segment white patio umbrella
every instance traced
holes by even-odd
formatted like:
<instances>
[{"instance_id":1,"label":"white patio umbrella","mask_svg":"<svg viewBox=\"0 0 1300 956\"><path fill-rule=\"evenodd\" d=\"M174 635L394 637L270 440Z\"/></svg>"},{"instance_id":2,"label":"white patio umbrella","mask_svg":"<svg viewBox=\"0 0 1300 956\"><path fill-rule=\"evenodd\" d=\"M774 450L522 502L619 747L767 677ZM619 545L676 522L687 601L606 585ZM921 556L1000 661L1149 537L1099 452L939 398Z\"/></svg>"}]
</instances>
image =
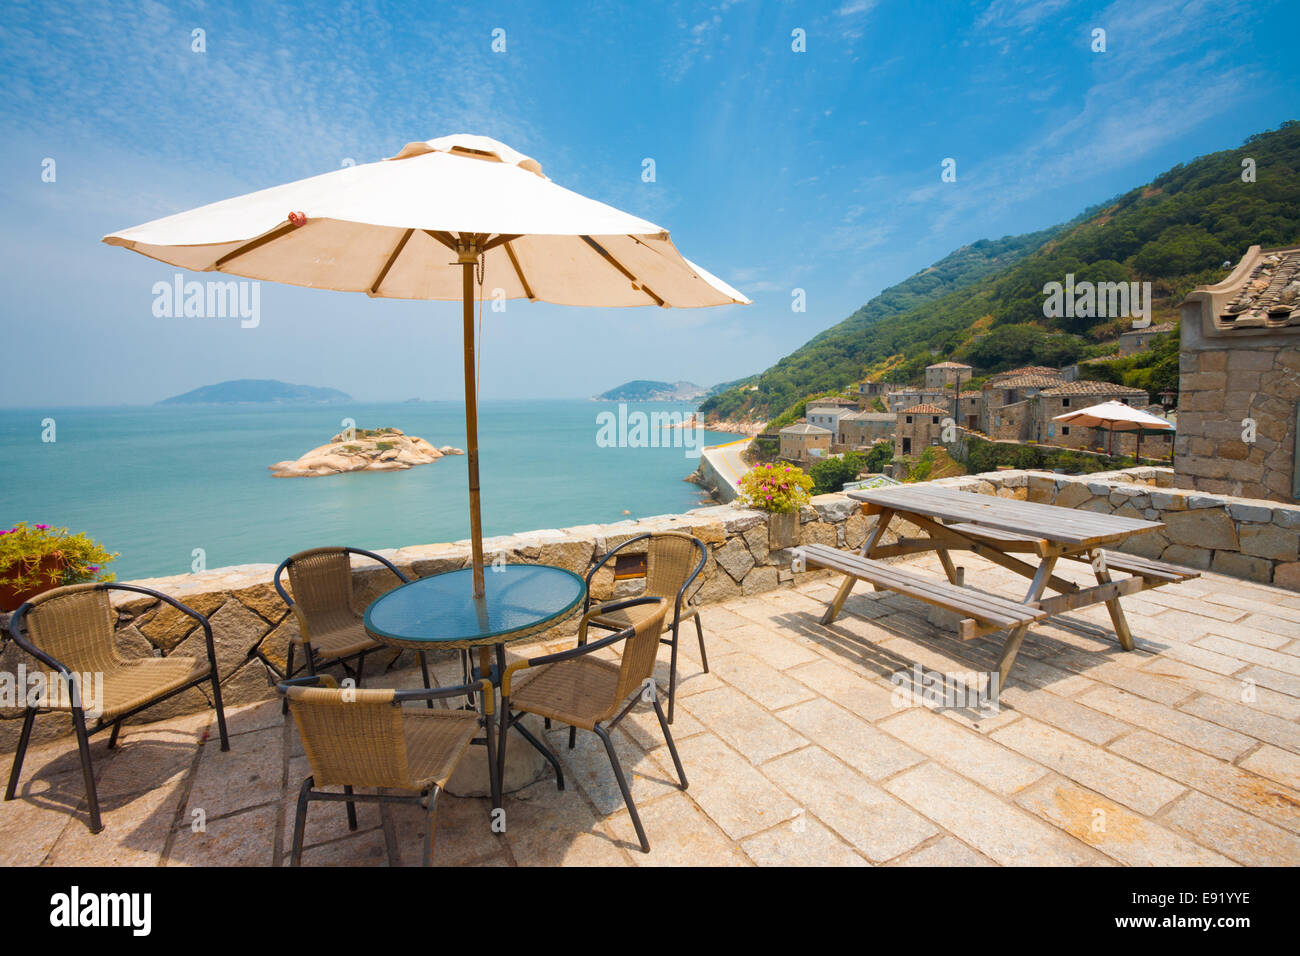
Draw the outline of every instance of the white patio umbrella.
<instances>
[{"instance_id":1,"label":"white patio umbrella","mask_svg":"<svg viewBox=\"0 0 1300 956\"><path fill-rule=\"evenodd\" d=\"M1109 400L1096 405L1056 416L1052 420L1085 427L1107 429L1107 453L1110 454L1111 436L1114 431L1137 431L1137 457L1140 457L1140 444L1143 431L1175 431L1174 424L1165 419L1127 405L1117 400Z\"/></svg>"},{"instance_id":2,"label":"white patio umbrella","mask_svg":"<svg viewBox=\"0 0 1300 956\"><path fill-rule=\"evenodd\" d=\"M680 255L663 228L558 186L543 175L540 164L493 139L471 134L410 143L391 159L346 168L207 205L105 236L103 241L191 271L218 271L248 278L390 298L459 300L463 301L464 378L474 596L482 597L484 584L477 430L477 393L473 315L475 270L484 288L502 290L507 298L526 298L564 305L694 307L750 303L741 293Z\"/></svg>"}]
</instances>

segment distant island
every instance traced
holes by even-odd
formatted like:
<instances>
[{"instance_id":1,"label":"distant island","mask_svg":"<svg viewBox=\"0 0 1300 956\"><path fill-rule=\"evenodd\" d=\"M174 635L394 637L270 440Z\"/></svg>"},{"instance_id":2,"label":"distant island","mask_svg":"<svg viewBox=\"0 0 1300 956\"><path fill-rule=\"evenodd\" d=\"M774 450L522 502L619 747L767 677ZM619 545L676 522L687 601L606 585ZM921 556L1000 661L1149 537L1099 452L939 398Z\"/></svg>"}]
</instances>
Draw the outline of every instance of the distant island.
<instances>
[{"instance_id":1,"label":"distant island","mask_svg":"<svg viewBox=\"0 0 1300 956\"><path fill-rule=\"evenodd\" d=\"M282 461L269 466L273 477L315 477L362 471L389 471L406 470L416 465L433 462L446 455L463 455L463 450L449 446L436 448L424 439L406 435L400 430L389 426L375 429L358 429L333 436L329 443L313 449L294 461Z\"/></svg>"},{"instance_id":2,"label":"distant island","mask_svg":"<svg viewBox=\"0 0 1300 956\"><path fill-rule=\"evenodd\" d=\"M710 394L710 390L687 381L669 382L646 380L633 380L594 397L595 401L621 401L652 402L661 401L686 402L699 400Z\"/></svg>"},{"instance_id":3,"label":"distant island","mask_svg":"<svg viewBox=\"0 0 1300 956\"><path fill-rule=\"evenodd\" d=\"M331 388L291 384L275 380L242 379L227 381L197 388L189 392L159 401L158 405L208 404L325 404L351 401L352 397L344 392Z\"/></svg>"}]
</instances>

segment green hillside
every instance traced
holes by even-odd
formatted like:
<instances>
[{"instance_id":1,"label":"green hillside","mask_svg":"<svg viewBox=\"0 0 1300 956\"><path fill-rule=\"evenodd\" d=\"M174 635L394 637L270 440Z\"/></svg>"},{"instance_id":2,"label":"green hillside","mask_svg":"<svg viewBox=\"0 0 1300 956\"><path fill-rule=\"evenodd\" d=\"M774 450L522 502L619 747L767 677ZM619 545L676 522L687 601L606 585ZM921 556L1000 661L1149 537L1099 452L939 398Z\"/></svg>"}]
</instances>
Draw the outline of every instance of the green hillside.
<instances>
[{"instance_id":1,"label":"green hillside","mask_svg":"<svg viewBox=\"0 0 1300 956\"><path fill-rule=\"evenodd\" d=\"M903 383L918 380L925 365L948 359L969 362L979 376L1026 364L1057 366L1114 353L1114 341L1130 319L1044 318L1044 285L1073 273L1077 282L1151 281L1154 324L1177 318L1177 305L1193 287L1223 278L1223 262L1235 263L1250 245L1279 246L1300 241L1300 123L1289 121L1278 129L1252 136L1240 148L1207 155L1170 169L1150 183L1085 212L1070 222L1041 232L972 244L884 292L844 321L822 333L747 383L759 388L730 389L705 401L700 408L708 417L766 419L793 417L806 398L840 390L868 377ZM1112 369L1104 364L1087 366L1098 378L1129 379L1134 368ZM1254 159L1256 182L1242 182L1242 160ZM1167 369L1154 377L1167 383Z\"/></svg>"}]
</instances>

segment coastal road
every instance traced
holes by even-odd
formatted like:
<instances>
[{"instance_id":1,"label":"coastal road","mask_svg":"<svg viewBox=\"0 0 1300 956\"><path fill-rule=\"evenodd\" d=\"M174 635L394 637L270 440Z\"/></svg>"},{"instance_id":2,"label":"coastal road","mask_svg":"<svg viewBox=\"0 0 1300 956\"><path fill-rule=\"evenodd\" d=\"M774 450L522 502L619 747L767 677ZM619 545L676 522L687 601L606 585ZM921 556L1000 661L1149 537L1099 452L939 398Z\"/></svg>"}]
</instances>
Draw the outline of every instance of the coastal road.
<instances>
[{"instance_id":1,"label":"coastal road","mask_svg":"<svg viewBox=\"0 0 1300 956\"><path fill-rule=\"evenodd\" d=\"M747 437L728 443L704 448L701 453L702 457L707 460L708 467L715 475L729 483L730 488L719 488L719 496L729 501L736 497L739 481L750 468L741 457L753 439Z\"/></svg>"}]
</instances>

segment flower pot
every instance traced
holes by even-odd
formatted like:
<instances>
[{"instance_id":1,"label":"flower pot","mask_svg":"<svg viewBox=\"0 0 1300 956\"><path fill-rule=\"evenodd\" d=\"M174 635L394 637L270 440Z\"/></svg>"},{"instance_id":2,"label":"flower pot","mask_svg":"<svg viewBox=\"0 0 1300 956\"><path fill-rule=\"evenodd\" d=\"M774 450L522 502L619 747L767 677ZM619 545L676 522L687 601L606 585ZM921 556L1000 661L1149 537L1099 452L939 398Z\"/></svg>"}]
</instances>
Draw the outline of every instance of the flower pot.
<instances>
[{"instance_id":1,"label":"flower pot","mask_svg":"<svg viewBox=\"0 0 1300 956\"><path fill-rule=\"evenodd\" d=\"M768 520L769 550L773 551L786 549L795 546L798 542L799 516L797 511L788 513L770 513Z\"/></svg>"},{"instance_id":2,"label":"flower pot","mask_svg":"<svg viewBox=\"0 0 1300 956\"><path fill-rule=\"evenodd\" d=\"M8 583L0 584L0 612L9 612L15 610L25 602L59 585L59 575L50 580L52 572L61 570L64 565L63 555L57 552L43 556L37 566L36 573L39 579L37 584L20 590L17 586ZM8 577L12 574L10 567L0 568L0 577Z\"/></svg>"}]
</instances>

